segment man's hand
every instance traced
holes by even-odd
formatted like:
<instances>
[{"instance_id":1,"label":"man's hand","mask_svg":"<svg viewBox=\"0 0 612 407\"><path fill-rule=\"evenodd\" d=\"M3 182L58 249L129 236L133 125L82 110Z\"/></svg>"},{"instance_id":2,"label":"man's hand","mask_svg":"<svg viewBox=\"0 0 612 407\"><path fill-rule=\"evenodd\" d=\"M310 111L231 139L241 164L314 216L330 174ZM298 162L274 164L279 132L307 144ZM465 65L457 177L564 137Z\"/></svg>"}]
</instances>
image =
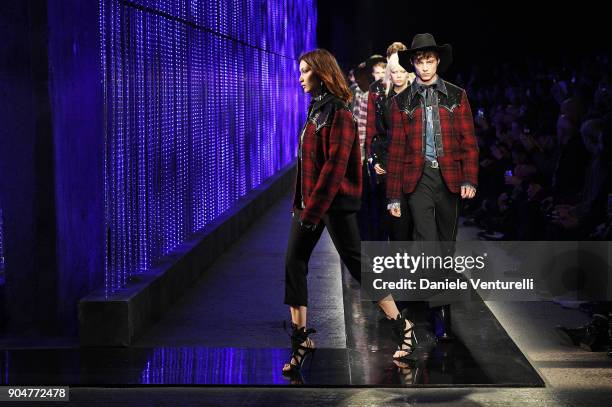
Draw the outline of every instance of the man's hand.
<instances>
[{"instance_id":1,"label":"man's hand","mask_svg":"<svg viewBox=\"0 0 612 407\"><path fill-rule=\"evenodd\" d=\"M469 185L462 185L461 188L461 198L466 199L471 199L475 196L476 192L475 188Z\"/></svg>"},{"instance_id":2,"label":"man's hand","mask_svg":"<svg viewBox=\"0 0 612 407\"><path fill-rule=\"evenodd\" d=\"M386 172L379 164L375 164L374 167L374 171L375 169L376 174L381 175L386 174Z\"/></svg>"}]
</instances>

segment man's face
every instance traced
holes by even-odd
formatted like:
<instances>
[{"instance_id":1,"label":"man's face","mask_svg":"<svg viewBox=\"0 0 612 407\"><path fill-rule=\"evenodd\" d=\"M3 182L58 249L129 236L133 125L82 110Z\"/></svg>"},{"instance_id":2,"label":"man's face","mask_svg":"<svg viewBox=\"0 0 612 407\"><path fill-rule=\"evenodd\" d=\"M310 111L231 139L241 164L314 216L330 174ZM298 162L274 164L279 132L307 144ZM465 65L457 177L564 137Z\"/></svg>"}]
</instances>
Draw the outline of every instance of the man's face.
<instances>
[{"instance_id":1,"label":"man's face","mask_svg":"<svg viewBox=\"0 0 612 407\"><path fill-rule=\"evenodd\" d=\"M399 87L397 88L402 87L407 83L408 79L408 72L402 68L400 67L396 67L390 70L390 72L391 80L394 86Z\"/></svg>"},{"instance_id":2,"label":"man's face","mask_svg":"<svg viewBox=\"0 0 612 407\"><path fill-rule=\"evenodd\" d=\"M305 93L309 93L316 89L318 85L314 74L311 67L303 60L299 64L300 75L299 80L302 87Z\"/></svg>"},{"instance_id":3,"label":"man's face","mask_svg":"<svg viewBox=\"0 0 612 407\"><path fill-rule=\"evenodd\" d=\"M376 81L384 78L385 72L385 68L379 65L376 66L372 68L372 75L374 79L374 81Z\"/></svg>"},{"instance_id":4,"label":"man's face","mask_svg":"<svg viewBox=\"0 0 612 407\"><path fill-rule=\"evenodd\" d=\"M436 74L438 65L439 63L439 59L432 56L422 57L414 60L413 63L415 70L416 75L424 82L428 82L434 78Z\"/></svg>"}]
</instances>

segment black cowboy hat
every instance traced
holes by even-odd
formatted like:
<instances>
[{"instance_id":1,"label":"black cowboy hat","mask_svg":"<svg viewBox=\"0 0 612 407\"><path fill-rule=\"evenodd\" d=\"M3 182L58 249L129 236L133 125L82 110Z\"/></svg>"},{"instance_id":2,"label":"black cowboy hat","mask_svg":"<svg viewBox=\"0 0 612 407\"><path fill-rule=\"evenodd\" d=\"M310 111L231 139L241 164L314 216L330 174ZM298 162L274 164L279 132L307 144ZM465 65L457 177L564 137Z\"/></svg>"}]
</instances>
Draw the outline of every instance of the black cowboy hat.
<instances>
[{"instance_id":1,"label":"black cowboy hat","mask_svg":"<svg viewBox=\"0 0 612 407\"><path fill-rule=\"evenodd\" d=\"M366 66L365 66L367 74L371 74L373 66L379 63L387 63L387 59L381 55L375 54L377 55L373 55L366 60L365 62Z\"/></svg>"},{"instance_id":2,"label":"black cowboy hat","mask_svg":"<svg viewBox=\"0 0 612 407\"><path fill-rule=\"evenodd\" d=\"M438 53L440 60L437 70L439 72L443 72L452 64L452 48L450 44L439 45L438 46L432 34L426 33L422 34L416 34L412 41L411 48L407 50L398 52L398 59L401 66L408 71L412 71L413 67L411 61L412 56L418 51L433 50Z\"/></svg>"}]
</instances>

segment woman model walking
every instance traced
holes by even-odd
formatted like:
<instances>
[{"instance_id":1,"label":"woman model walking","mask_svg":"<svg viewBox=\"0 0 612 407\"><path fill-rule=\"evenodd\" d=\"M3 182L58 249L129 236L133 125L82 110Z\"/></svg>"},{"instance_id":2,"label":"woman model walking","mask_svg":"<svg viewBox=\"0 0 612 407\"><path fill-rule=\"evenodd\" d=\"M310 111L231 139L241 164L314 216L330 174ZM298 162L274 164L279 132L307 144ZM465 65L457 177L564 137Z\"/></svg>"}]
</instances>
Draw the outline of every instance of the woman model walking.
<instances>
[{"instance_id":1,"label":"woman model walking","mask_svg":"<svg viewBox=\"0 0 612 407\"><path fill-rule=\"evenodd\" d=\"M300 83L304 91L312 96L307 118L300 134L298 157L298 166L292 210L292 219L285 264L285 292L284 303L290 306L292 332L291 337L292 351L290 359L283 367L283 374L289 374L299 371L307 355L314 352L315 346L309 334L317 332L311 328L306 329L308 296L307 285L308 263L311 255L325 227L326 228L344 264L355 279L361 282L361 244L356 215L360 207L362 183L361 172L361 155L356 125L348 105L351 99L351 93L336 60L331 53L321 48L303 54L299 59ZM416 343L412 323L401 316L393 299L390 295L377 302L386 315L391 320L398 347L393 357L399 359L407 357Z\"/></svg>"}]
</instances>

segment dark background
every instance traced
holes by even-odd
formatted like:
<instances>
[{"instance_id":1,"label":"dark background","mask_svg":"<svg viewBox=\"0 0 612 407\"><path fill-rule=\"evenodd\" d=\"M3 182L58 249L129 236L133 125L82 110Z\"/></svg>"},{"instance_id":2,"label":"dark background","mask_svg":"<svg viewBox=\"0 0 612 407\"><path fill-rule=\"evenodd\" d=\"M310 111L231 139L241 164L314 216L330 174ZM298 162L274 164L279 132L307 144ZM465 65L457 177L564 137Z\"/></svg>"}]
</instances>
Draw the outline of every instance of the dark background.
<instances>
[{"instance_id":1,"label":"dark background","mask_svg":"<svg viewBox=\"0 0 612 407\"><path fill-rule=\"evenodd\" d=\"M347 70L375 53L384 55L389 44L394 41L401 41L409 47L415 33L429 32L433 34L438 44L451 43L454 51L454 63L450 74L466 70L475 65L485 68L493 64L507 63L518 66L525 64L526 56L536 56L552 63L598 53L609 54L607 36L610 18L599 6L583 2L548 4L535 1L492 2L444 1L431 2L384 0L337 0L333 1L317 1L319 10L317 36L319 47L328 49L336 56L342 68Z\"/></svg>"}]
</instances>

